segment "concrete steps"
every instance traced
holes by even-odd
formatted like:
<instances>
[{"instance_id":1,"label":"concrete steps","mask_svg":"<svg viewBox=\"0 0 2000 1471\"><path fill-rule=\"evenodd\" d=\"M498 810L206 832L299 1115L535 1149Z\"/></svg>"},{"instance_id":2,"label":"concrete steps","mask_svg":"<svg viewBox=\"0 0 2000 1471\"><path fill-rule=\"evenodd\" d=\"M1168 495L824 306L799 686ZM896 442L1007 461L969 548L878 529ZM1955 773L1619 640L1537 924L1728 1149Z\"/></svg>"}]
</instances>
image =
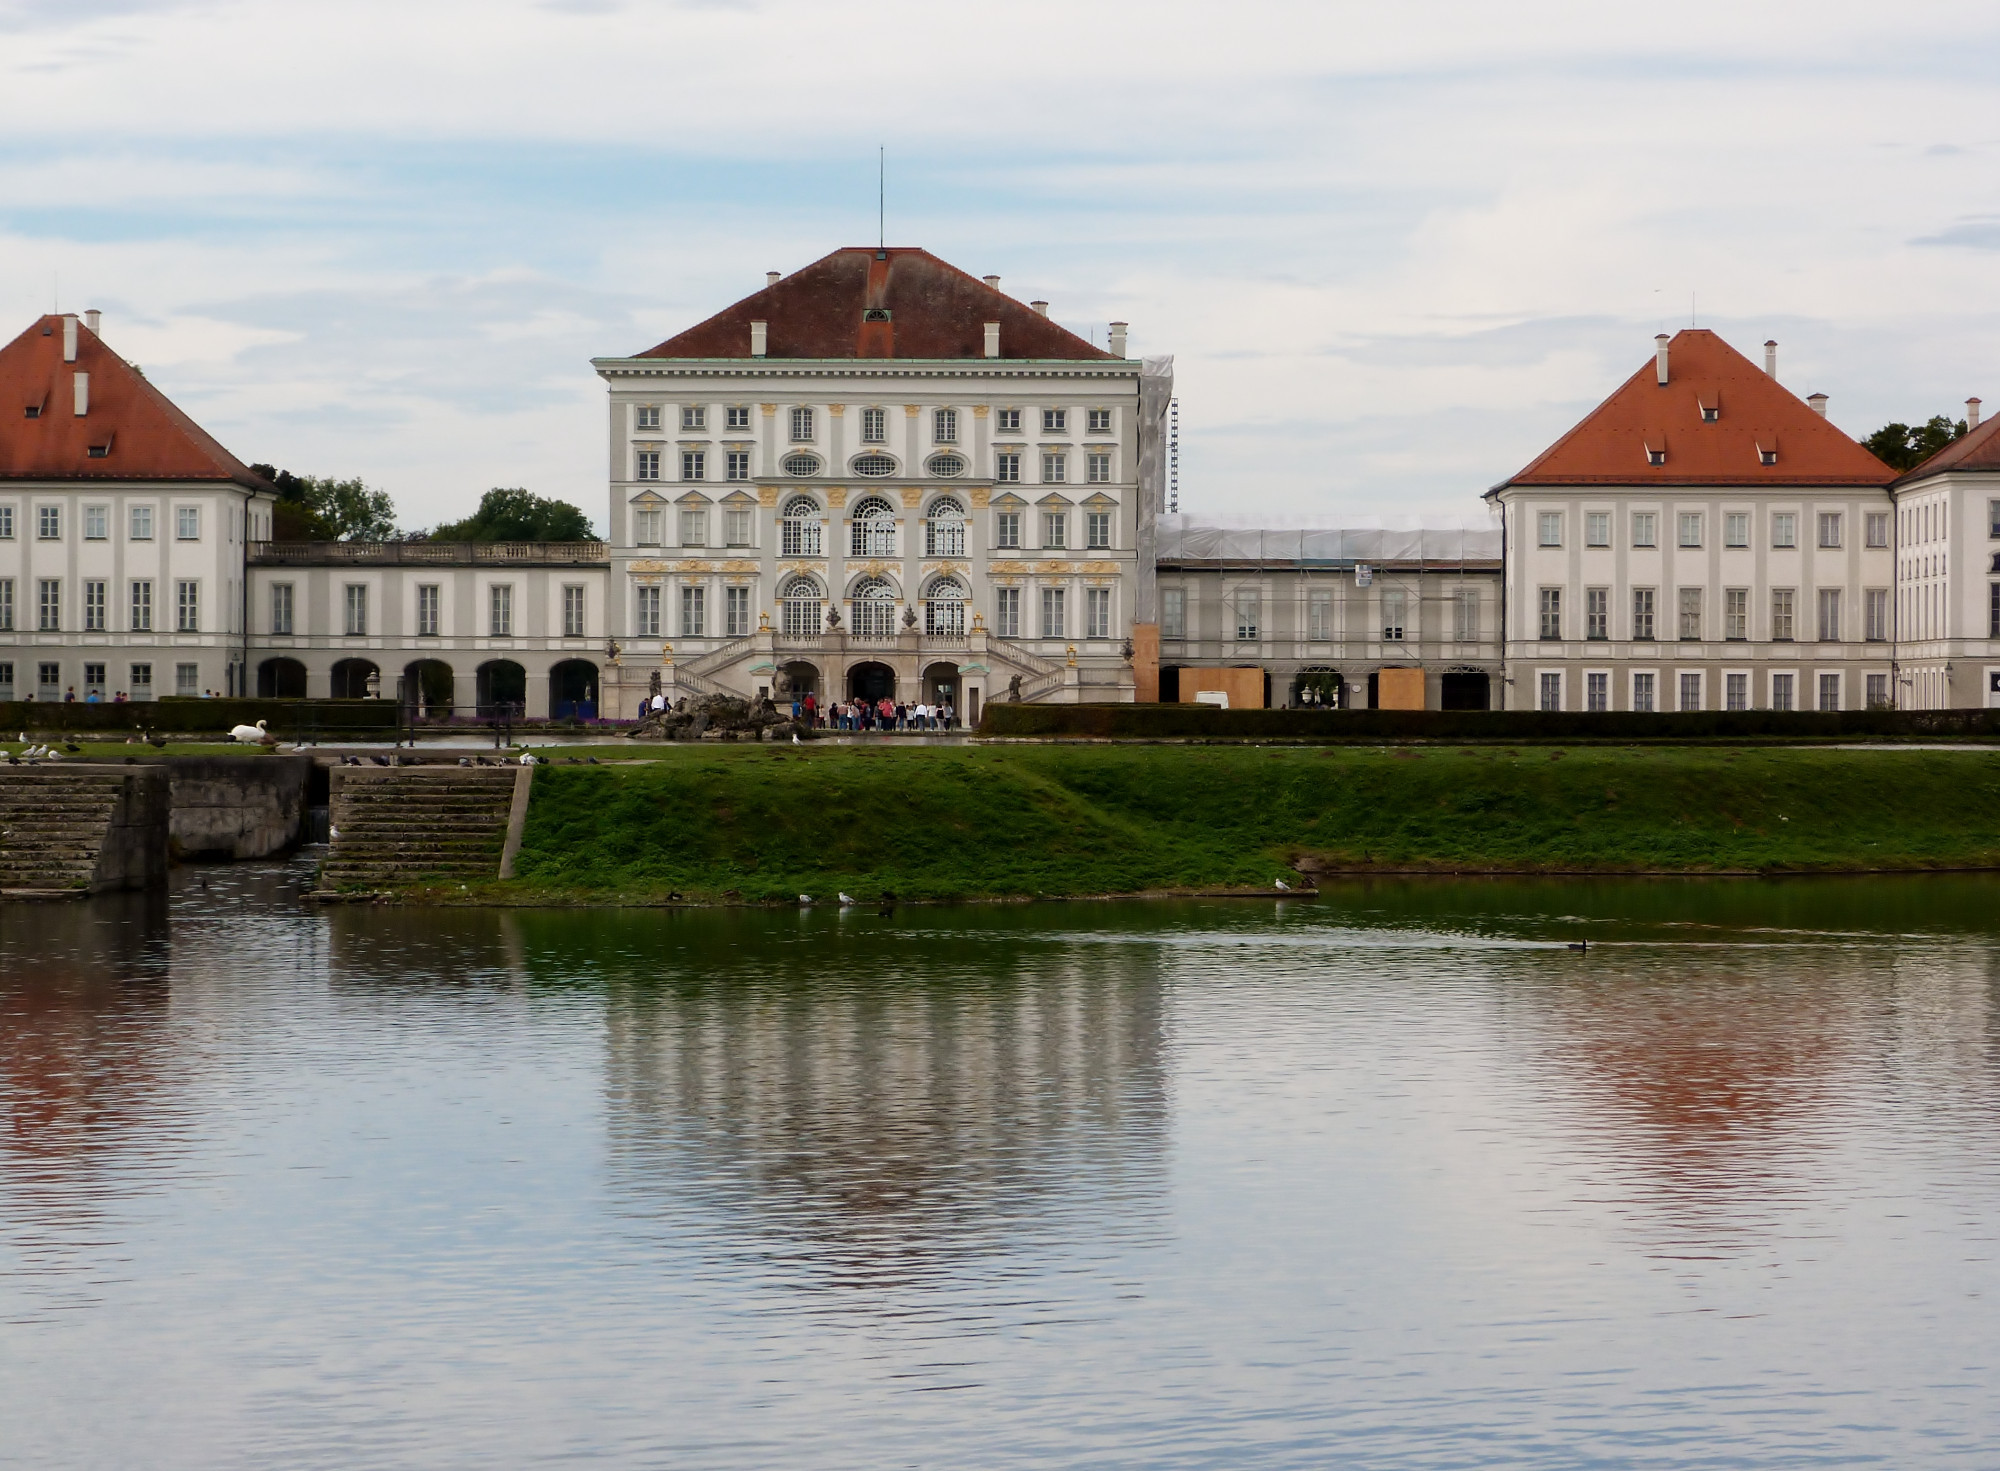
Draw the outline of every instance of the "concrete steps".
<instances>
[{"instance_id":1,"label":"concrete steps","mask_svg":"<svg viewBox=\"0 0 2000 1471\"><path fill-rule=\"evenodd\" d=\"M56 766L0 767L0 891L43 894L82 894L120 887L141 887L164 878L167 855L167 775L156 767Z\"/></svg>"},{"instance_id":2,"label":"concrete steps","mask_svg":"<svg viewBox=\"0 0 2000 1471\"><path fill-rule=\"evenodd\" d=\"M492 880L498 876L517 779L514 768L413 768L383 770L336 768L330 775L331 848L320 874L319 889L322 894L373 892L421 884L441 884Z\"/></svg>"}]
</instances>

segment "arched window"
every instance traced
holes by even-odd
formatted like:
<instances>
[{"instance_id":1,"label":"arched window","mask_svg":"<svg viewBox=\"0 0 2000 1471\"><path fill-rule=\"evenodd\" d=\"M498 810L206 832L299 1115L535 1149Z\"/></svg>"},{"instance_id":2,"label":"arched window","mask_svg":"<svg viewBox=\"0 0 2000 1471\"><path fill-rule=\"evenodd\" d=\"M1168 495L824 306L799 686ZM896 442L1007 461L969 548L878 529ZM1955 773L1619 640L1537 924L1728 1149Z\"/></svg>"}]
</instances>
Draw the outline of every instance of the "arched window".
<instances>
[{"instance_id":1,"label":"arched window","mask_svg":"<svg viewBox=\"0 0 2000 1471\"><path fill-rule=\"evenodd\" d=\"M781 519L781 556L818 558L823 555L821 524L818 505L806 495L793 498L784 508Z\"/></svg>"},{"instance_id":2,"label":"arched window","mask_svg":"<svg viewBox=\"0 0 2000 1471\"><path fill-rule=\"evenodd\" d=\"M869 453L858 456L852 463L853 474L864 477L877 478L894 475L898 463L890 456L877 453Z\"/></svg>"},{"instance_id":3,"label":"arched window","mask_svg":"<svg viewBox=\"0 0 2000 1471\"><path fill-rule=\"evenodd\" d=\"M966 556L965 513L957 499L943 497L933 503L926 514L926 557L961 557Z\"/></svg>"},{"instance_id":4,"label":"arched window","mask_svg":"<svg viewBox=\"0 0 2000 1471\"><path fill-rule=\"evenodd\" d=\"M933 456L928 463L928 473L934 478L956 478L964 474L967 467L967 461L961 456L954 453L944 453Z\"/></svg>"},{"instance_id":5,"label":"arched window","mask_svg":"<svg viewBox=\"0 0 2000 1471\"><path fill-rule=\"evenodd\" d=\"M870 496L857 503L852 513L851 556L886 557L896 555L894 509L879 497Z\"/></svg>"},{"instance_id":6,"label":"arched window","mask_svg":"<svg viewBox=\"0 0 2000 1471\"><path fill-rule=\"evenodd\" d=\"M806 576L797 576L784 586L781 594L782 626L784 637L796 639L815 636L822 631L823 607L821 589L815 580Z\"/></svg>"},{"instance_id":7,"label":"arched window","mask_svg":"<svg viewBox=\"0 0 2000 1471\"><path fill-rule=\"evenodd\" d=\"M852 593L850 626L856 638L892 638L895 634L895 591L885 580L878 578L865 578L855 586Z\"/></svg>"},{"instance_id":8,"label":"arched window","mask_svg":"<svg viewBox=\"0 0 2000 1471\"><path fill-rule=\"evenodd\" d=\"M784 472L787 476L799 477L809 477L820 473L821 462L817 456L807 453L796 453L786 456L782 463Z\"/></svg>"},{"instance_id":9,"label":"arched window","mask_svg":"<svg viewBox=\"0 0 2000 1471\"><path fill-rule=\"evenodd\" d=\"M931 636L962 637L966 630L966 590L955 578L944 577L936 580L927 591L924 615L925 633Z\"/></svg>"}]
</instances>

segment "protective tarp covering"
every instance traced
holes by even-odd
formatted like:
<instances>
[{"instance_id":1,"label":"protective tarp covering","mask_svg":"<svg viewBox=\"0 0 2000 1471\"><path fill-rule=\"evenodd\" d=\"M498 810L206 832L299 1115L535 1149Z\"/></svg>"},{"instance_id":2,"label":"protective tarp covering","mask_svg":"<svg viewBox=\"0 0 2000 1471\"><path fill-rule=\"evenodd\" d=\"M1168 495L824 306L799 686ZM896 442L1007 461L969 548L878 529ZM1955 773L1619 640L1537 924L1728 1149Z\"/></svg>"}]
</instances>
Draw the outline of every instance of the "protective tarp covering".
<instances>
[{"instance_id":1,"label":"protective tarp covering","mask_svg":"<svg viewBox=\"0 0 2000 1471\"><path fill-rule=\"evenodd\" d=\"M1501 532L1496 528L1383 529L1257 528L1205 524L1188 515L1162 514L1158 521L1158 562L1165 564L1192 562L1343 567L1357 565L1498 563L1501 557Z\"/></svg>"}]
</instances>

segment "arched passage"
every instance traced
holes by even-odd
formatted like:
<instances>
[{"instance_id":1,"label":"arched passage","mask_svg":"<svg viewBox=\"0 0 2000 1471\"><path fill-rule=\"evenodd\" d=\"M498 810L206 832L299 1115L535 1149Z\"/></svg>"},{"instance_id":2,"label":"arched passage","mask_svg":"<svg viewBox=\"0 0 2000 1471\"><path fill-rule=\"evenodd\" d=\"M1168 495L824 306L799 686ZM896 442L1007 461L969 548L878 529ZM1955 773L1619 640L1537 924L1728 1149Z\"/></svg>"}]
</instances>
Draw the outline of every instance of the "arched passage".
<instances>
[{"instance_id":1,"label":"arched passage","mask_svg":"<svg viewBox=\"0 0 2000 1471\"><path fill-rule=\"evenodd\" d=\"M292 658L276 657L264 661L259 665L257 679L257 693L260 698L302 699L307 695L307 672L304 663Z\"/></svg>"},{"instance_id":2,"label":"arched passage","mask_svg":"<svg viewBox=\"0 0 2000 1471\"><path fill-rule=\"evenodd\" d=\"M403 701L428 718L450 718L454 708L454 678L452 668L441 660L428 659L411 662L404 670Z\"/></svg>"},{"instance_id":3,"label":"arched passage","mask_svg":"<svg viewBox=\"0 0 2000 1471\"><path fill-rule=\"evenodd\" d=\"M871 700L894 699L896 694L896 678L894 670L886 664L874 661L867 661L852 666L847 673L848 697Z\"/></svg>"},{"instance_id":4,"label":"arched passage","mask_svg":"<svg viewBox=\"0 0 2000 1471\"><path fill-rule=\"evenodd\" d=\"M924 668L922 683L922 702L933 705L950 703L956 712L961 704L958 665L954 662L936 662Z\"/></svg>"},{"instance_id":5,"label":"arched passage","mask_svg":"<svg viewBox=\"0 0 2000 1471\"><path fill-rule=\"evenodd\" d=\"M558 662L550 671L551 716L558 719L572 717L587 719L595 718L598 707L599 669L594 663L580 658Z\"/></svg>"},{"instance_id":6,"label":"arched passage","mask_svg":"<svg viewBox=\"0 0 2000 1471\"><path fill-rule=\"evenodd\" d=\"M518 717L524 713L526 697L526 673L522 666L510 660L494 660L480 666L476 672L476 691L477 713L481 716L510 714Z\"/></svg>"},{"instance_id":7,"label":"arched passage","mask_svg":"<svg viewBox=\"0 0 2000 1471\"><path fill-rule=\"evenodd\" d=\"M334 663L331 672L331 697L338 699L359 699L369 697L368 681L372 678L379 678L379 668L371 661L360 658L347 658Z\"/></svg>"},{"instance_id":8,"label":"arched passage","mask_svg":"<svg viewBox=\"0 0 2000 1471\"><path fill-rule=\"evenodd\" d=\"M791 661L782 666L781 671L788 683L788 698L803 699L806 694L819 694L820 675L816 666L806 661Z\"/></svg>"}]
</instances>

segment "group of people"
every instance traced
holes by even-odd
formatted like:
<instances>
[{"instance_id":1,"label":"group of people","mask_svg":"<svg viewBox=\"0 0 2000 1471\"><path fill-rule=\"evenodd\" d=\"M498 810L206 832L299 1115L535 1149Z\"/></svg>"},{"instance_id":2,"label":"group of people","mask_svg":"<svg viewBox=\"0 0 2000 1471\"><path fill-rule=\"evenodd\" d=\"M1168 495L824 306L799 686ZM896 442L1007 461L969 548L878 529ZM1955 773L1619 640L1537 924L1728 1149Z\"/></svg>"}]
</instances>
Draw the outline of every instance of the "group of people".
<instances>
[{"instance_id":1,"label":"group of people","mask_svg":"<svg viewBox=\"0 0 2000 1471\"><path fill-rule=\"evenodd\" d=\"M940 733L957 729L957 712L947 697L938 703L893 701L886 696L874 701L856 698L821 704L815 694L809 693L792 698L792 718L814 728L846 732L866 731Z\"/></svg>"}]
</instances>

